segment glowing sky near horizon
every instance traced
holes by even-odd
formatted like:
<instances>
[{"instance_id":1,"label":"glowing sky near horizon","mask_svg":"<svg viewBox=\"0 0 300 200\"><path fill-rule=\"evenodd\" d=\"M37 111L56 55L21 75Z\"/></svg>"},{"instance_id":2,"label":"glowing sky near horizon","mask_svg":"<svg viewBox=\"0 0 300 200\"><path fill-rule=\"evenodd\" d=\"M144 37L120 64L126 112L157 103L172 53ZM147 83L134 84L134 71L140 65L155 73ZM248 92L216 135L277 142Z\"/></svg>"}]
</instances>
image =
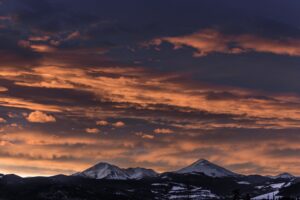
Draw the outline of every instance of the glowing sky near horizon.
<instances>
[{"instance_id":1,"label":"glowing sky near horizon","mask_svg":"<svg viewBox=\"0 0 300 200\"><path fill-rule=\"evenodd\" d=\"M284 1L274 0L241 2L237 0L224 1L210 0L169 0L161 1L115 0L108 2L93 0L0 0L0 173L13 173L25 176L64 174L73 174L101 161L105 161L124 167L138 166L155 169L160 172L175 170L203 157L238 173L276 174L282 172L289 172L300 176L300 21L300 2L290 0Z\"/></svg>"}]
</instances>

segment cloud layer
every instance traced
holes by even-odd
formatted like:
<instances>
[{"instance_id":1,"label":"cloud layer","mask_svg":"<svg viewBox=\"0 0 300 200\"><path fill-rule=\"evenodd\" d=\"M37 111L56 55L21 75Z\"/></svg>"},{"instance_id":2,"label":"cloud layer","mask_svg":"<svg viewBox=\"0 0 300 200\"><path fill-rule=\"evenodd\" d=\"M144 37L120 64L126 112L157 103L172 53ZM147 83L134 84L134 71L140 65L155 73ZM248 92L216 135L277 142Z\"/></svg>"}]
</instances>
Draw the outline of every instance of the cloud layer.
<instances>
[{"instance_id":1,"label":"cloud layer","mask_svg":"<svg viewBox=\"0 0 300 200\"><path fill-rule=\"evenodd\" d=\"M205 29L192 34L174 37L168 37L160 38L153 40L149 44L159 45L163 42L168 42L174 45L176 49L186 46L196 49L194 56L198 57L205 56L212 53L239 54L253 51L256 52L270 53L274 54L294 56L300 56L300 39L284 38L277 39L267 38L249 34L234 35L224 34L214 29Z\"/></svg>"}]
</instances>

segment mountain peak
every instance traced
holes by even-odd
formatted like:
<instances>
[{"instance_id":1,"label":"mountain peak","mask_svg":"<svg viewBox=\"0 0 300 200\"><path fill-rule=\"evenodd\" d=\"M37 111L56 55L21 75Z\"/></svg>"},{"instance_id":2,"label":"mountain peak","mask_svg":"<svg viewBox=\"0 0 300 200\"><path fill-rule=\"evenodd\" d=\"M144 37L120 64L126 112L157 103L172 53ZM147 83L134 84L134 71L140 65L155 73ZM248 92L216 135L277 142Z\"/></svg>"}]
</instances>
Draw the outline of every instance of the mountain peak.
<instances>
[{"instance_id":1,"label":"mountain peak","mask_svg":"<svg viewBox=\"0 0 300 200\"><path fill-rule=\"evenodd\" d=\"M100 162L96 164L92 167L115 167L115 166L107 162Z\"/></svg>"},{"instance_id":2,"label":"mountain peak","mask_svg":"<svg viewBox=\"0 0 300 200\"><path fill-rule=\"evenodd\" d=\"M281 173L273 177L274 178L291 179L296 177L295 176L289 173L284 172L286 173Z\"/></svg>"},{"instance_id":3,"label":"mountain peak","mask_svg":"<svg viewBox=\"0 0 300 200\"><path fill-rule=\"evenodd\" d=\"M129 168L125 169L125 170L131 179L141 179L147 177L154 177L158 176L158 173L151 169L149 169L137 167L138 168Z\"/></svg>"},{"instance_id":4,"label":"mountain peak","mask_svg":"<svg viewBox=\"0 0 300 200\"><path fill-rule=\"evenodd\" d=\"M197 161L188 166L177 171L177 173L203 173L208 176L217 177L235 176L239 175L226 169L215 164L210 162L210 161L203 159L201 159Z\"/></svg>"},{"instance_id":5,"label":"mountain peak","mask_svg":"<svg viewBox=\"0 0 300 200\"><path fill-rule=\"evenodd\" d=\"M154 177L158 175L154 170L150 169L140 168L141 167L136 168L132 168L124 169L106 162L100 162L95 165L81 172L74 174L74 176L80 176L97 179L113 179L117 180L136 179L141 179L147 177Z\"/></svg>"},{"instance_id":6,"label":"mountain peak","mask_svg":"<svg viewBox=\"0 0 300 200\"><path fill-rule=\"evenodd\" d=\"M98 179L104 179L102 178L111 179L119 179L123 180L128 179L128 175L123 170L116 166L105 162L100 162L95 165L87 169L80 173L78 174L81 176Z\"/></svg>"},{"instance_id":7,"label":"mountain peak","mask_svg":"<svg viewBox=\"0 0 300 200\"><path fill-rule=\"evenodd\" d=\"M192 164L214 164L205 159L200 159L195 162Z\"/></svg>"}]
</instances>

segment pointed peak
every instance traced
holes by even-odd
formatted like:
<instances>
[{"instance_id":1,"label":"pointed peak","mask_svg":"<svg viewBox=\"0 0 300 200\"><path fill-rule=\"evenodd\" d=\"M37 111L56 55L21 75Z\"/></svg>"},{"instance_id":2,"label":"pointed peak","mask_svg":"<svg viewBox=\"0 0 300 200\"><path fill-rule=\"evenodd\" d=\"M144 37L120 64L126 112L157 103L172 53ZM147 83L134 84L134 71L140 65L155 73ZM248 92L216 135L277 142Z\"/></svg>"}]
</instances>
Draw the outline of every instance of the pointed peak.
<instances>
[{"instance_id":1,"label":"pointed peak","mask_svg":"<svg viewBox=\"0 0 300 200\"><path fill-rule=\"evenodd\" d=\"M195 162L192 164L213 164L211 162L205 159L200 159Z\"/></svg>"},{"instance_id":2,"label":"pointed peak","mask_svg":"<svg viewBox=\"0 0 300 200\"><path fill-rule=\"evenodd\" d=\"M235 176L239 175L226 169L215 164L210 162L210 161L203 159L201 159L197 161L188 166L177 171L177 173L203 173L208 176L216 177Z\"/></svg>"},{"instance_id":3,"label":"pointed peak","mask_svg":"<svg viewBox=\"0 0 300 200\"><path fill-rule=\"evenodd\" d=\"M112 167L116 167L116 166L107 162L100 162L96 164L95 163L94 167L105 167L103 166Z\"/></svg>"},{"instance_id":4,"label":"pointed peak","mask_svg":"<svg viewBox=\"0 0 300 200\"><path fill-rule=\"evenodd\" d=\"M159 174L154 171L155 170L138 167L136 168L130 168L124 169L126 168L121 168L115 165L113 165L107 162L100 162L82 172L74 174L74 176L81 176L98 179L117 179L121 180L130 179L139 179L147 177L154 177L158 175Z\"/></svg>"},{"instance_id":5,"label":"pointed peak","mask_svg":"<svg viewBox=\"0 0 300 200\"><path fill-rule=\"evenodd\" d=\"M107 162L100 162L87 169L84 171L93 170L121 170L118 166L111 164Z\"/></svg>"},{"instance_id":6,"label":"pointed peak","mask_svg":"<svg viewBox=\"0 0 300 200\"><path fill-rule=\"evenodd\" d=\"M217 166L217 165L205 159L200 159L196 161L189 166L203 166L201 165L206 166Z\"/></svg>"},{"instance_id":7,"label":"pointed peak","mask_svg":"<svg viewBox=\"0 0 300 200\"><path fill-rule=\"evenodd\" d=\"M106 162L99 162L95 165L112 165L110 163Z\"/></svg>"},{"instance_id":8,"label":"pointed peak","mask_svg":"<svg viewBox=\"0 0 300 200\"><path fill-rule=\"evenodd\" d=\"M296 177L295 176L289 173L285 172L286 173L281 173L274 177L275 178L281 178L288 179Z\"/></svg>"}]
</instances>

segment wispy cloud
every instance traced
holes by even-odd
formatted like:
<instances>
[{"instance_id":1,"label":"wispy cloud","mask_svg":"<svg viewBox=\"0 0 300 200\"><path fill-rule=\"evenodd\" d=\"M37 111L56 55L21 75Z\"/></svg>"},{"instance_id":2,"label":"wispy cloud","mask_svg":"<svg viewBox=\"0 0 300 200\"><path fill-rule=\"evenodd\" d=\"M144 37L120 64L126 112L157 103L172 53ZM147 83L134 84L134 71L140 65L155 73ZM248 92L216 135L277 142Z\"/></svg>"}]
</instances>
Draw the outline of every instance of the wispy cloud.
<instances>
[{"instance_id":1,"label":"wispy cloud","mask_svg":"<svg viewBox=\"0 0 300 200\"><path fill-rule=\"evenodd\" d=\"M96 128L86 128L85 130L87 133L96 134L100 132L100 130Z\"/></svg>"},{"instance_id":2,"label":"wispy cloud","mask_svg":"<svg viewBox=\"0 0 300 200\"><path fill-rule=\"evenodd\" d=\"M255 52L271 53L281 55L300 56L300 39L294 38L283 38L277 39L267 38L255 35L247 34L237 34L235 35L225 34L221 32L216 29L204 29L192 34L180 36L159 38L152 40L149 44L155 45L159 45L163 42L168 42L174 45L176 49L186 46L194 48L196 51L194 54L195 57L201 57L213 53L238 54L250 52L254 51Z\"/></svg>"},{"instance_id":3,"label":"wispy cloud","mask_svg":"<svg viewBox=\"0 0 300 200\"><path fill-rule=\"evenodd\" d=\"M137 106L151 109L155 105L175 106L184 110L193 109L210 113L219 114L228 114L247 117L248 118L260 118L262 121L255 125L268 124L277 124L281 127L297 125L297 122L300 118L298 103L300 97L296 95L286 94L278 94L274 93L264 94L258 91L248 90L240 88L228 87L213 85L207 85L199 83L191 88L189 82L184 83L173 79L174 75L162 74L156 74L141 68L84 68L86 69L54 66L46 66L44 67L36 67L29 71L25 71L9 69L0 71L0 76L4 79L12 81L18 86L34 88L45 88L68 89L76 91L84 91L92 94L101 101L105 100L115 103L129 103ZM66 107L62 106L36 103L29 100L12 97L0 97L1 100L0 105L35 110L55 112L67 111L70 112L75 111L80 107ZM122 122L113 124L115 126L124 126ZM290 120L296 120L293 122L287 123ZM231 125L239 127L242 125ZM269 123L272 118L273 123Z\"/></svg>"},{"instance_id":4,"label":"wispy cloud","mask_svg":"<svg viewBox=\"0 0 300 200\"><path fill-rule=\"evenodd\" d=\"M174 133L174 131L170 129L162 128L163 129L157 128L159 129L155 129L154 132L154 133L159 134L170 134Z\"/></svg>"}]
</instances>

